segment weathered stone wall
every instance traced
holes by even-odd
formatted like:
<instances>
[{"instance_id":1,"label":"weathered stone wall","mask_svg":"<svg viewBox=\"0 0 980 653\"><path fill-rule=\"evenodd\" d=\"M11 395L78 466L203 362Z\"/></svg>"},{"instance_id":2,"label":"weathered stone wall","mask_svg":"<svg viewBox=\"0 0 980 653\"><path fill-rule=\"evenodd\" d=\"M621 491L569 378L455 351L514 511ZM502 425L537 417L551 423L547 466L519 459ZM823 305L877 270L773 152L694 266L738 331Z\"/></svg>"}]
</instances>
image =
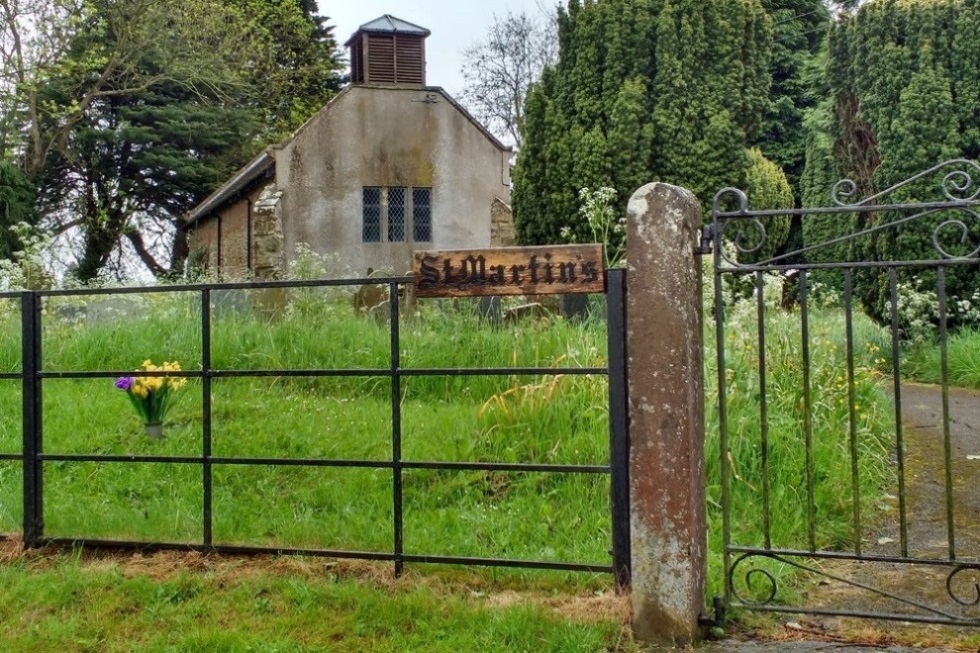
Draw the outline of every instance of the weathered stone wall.
<instances>
[{"instance_id":1,"label":"weathered stone wall","mask_svg":"<svg viewBox=\"0 0 980 653\"><path fill-rule=\"evenodd\" d=\"M258 280L275 280L284 278L286 270L286 257L284 247L284 238L282 226L281 205L282 191L275 190L274 185L269 185L261 193L252 208L253 232L252 253L253 277Z\"/></svg>"},{"instance_id":2,"label":"weathered stone wall","mask_svg":"<svg viewBox=\"0 0 980 653\"><path fill-rule=\"evenodd\" d=\"M217 219L207 219L197 223L188 235L188 240L190 255L188 262L202 266L204 272L212 272L217 268L218 223Z\"/></svg>"},{"instance_id":3,"label":"weathered stone wall","mask_svg":"<svg viewBox=\"0 0 980 653\"><path fill-rule=\"evenodd\" d=\"M221 254L219 274L222 279L242 279L248 276L248 226L250 203L250 198L245 197L228 206L220 213L221 229Z\"/></svg>"},{"instance_id":4,"label":"weathered stone wall","mask_svg":"<svg viewBox=\"0 0 980 653\"><path fill-rule=\"evenodd\" d=\"M248 264L249 260L249 220L252 220L253 253L255 233L254 215L250 216L250 212L254 212L254 205L259 199L262 189L255 189L247 194L239 197L225 205L211 217L197 223L189 234L189 244L192 260L197 256L196 252L205 252L205 269L210 274L220 274L221 278L232 280L246 278L249 274Z\"/></svg>"},{"instance_id":5,"label":"weathered stone wall","mask_svg":"<svg viewBox=\"0 0 980 653\"><path fill-rule=\"evenodd\" d=\"M300 242L308 244L316 252L337 254L340 264L361 273L369 268L405 273L410 270L414 249L456 249L486 247L491 244L491 206L495 198L509 199L509 153L496 146L446 95L432 89L352 86L328 105L275 154L277 187L284 191L282 209L285 250L290 254ZM362 238L363 192L363 186L432 188L432 241L413 244L409 230L407 242L364 243Z\"/></svg>"}]
</instances>

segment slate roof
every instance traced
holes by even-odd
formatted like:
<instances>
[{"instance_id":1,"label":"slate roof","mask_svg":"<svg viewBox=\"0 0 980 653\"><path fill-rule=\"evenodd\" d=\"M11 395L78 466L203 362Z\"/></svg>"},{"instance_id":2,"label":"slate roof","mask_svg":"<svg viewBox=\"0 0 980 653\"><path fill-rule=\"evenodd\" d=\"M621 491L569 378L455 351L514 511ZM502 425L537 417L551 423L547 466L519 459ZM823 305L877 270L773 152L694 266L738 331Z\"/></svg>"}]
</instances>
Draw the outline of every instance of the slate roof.
<instances>
[{"instance_id":1,"label":"slate roof","mask_svg":"<svg viewBox=\"0 0 980 653\"><path fill-rule=\"evenodd\" d=\"M349 47L358 34L363 32L370 33L395 34L412 34L426 37L431 34L430 30L420 26L387 14L360 26L357 32L355 32L345 44L345 47Z\"/></svg>"},{"instance_id":2,"label":"slate roof","mask_svg":"<svg viewBox=\"0 0 980 653\"><path fill-rule=\"evenodd\" d=\"M262 177L273 177L275 160L268 152L263 152L236 173L224 184L202 202L185 214L185 220L188 226L193 224L247 188L254 182Z\"/></svg>"}]
</instances>

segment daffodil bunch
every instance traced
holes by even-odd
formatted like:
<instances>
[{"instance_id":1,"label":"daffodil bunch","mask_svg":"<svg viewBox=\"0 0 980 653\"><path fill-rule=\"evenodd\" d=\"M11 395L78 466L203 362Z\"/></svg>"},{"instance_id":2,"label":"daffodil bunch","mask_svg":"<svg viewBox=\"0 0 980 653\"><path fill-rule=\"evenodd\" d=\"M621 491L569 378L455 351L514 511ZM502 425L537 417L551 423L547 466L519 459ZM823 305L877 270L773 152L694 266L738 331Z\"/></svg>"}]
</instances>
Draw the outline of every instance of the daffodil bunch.
<instances>
[{"instance_id":1,"label":"daffodil bunch","mask_svg":"<svg viewBox=\"0 0 980 653\"><path fill-rule=\"evenodd\" d=\"M186 378L162 376L125 376L116 380L115 387L126 392L127 396L137 412L146 424L162 423L178 396L177 391L186 384ZM178 362L165 362L159 366L155 365L148 358L136 372L179 372L181 368Z\"/></svg>"}]
</instances>

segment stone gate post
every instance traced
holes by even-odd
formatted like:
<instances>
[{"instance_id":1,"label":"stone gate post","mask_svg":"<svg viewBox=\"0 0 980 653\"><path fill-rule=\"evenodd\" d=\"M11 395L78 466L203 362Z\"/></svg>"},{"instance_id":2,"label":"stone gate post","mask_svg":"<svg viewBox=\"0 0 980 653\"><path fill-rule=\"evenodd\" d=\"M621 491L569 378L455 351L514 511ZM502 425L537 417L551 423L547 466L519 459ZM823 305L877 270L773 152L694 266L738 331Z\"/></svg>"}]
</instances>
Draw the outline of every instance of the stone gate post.
<instances>
[{"instance_id":1,"label":"stone gate post","mask_svg":"<svg viewBox=\"0 0 980 653\"><path fill-rule=\"evenodd\" d=\"M702 214L698 199L687 190L664 183L651 183L637 190L629 201L627 222L627 360L630 437L630 490L633 628L637 638L649 642L685 644L699 638L698 619L705 604L706 550L704 445L704 401L701 261L695 254Z\"/></svg>"}]
</instances>

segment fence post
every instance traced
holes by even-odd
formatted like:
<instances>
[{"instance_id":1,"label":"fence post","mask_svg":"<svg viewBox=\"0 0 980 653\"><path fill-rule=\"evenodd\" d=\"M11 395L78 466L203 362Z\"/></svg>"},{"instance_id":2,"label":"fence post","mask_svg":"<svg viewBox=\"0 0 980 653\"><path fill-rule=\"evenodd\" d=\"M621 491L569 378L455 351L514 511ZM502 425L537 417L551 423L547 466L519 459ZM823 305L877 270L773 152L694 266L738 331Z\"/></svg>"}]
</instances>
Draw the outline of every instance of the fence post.
<instances>
[{"instance_id":1,"label":"fence post","mask_svg":"<svg viewBox=\"0 0 980 653\"><path fill-rule=\"evenodd\" d=\"M25 548L37 547L43 534L42 479L40 464L41 442L40 436L41 422L41 390L38 375L40 363L38 312L38 296L33 292L27 291L21 295L22 333L21 339L22 355L22 398L23 440L22 444L23 504L23 538Z\"/></svg>"},{"instance_id":2,"label":"fence post","mask_svg":"<svg viewBox=\"0 0 980 653\"><path fill-rule=\"evenodd\" d=\"M699 619L705 603L706 547L704 445L704 403L701 263L694 250L698 243L702 212L697 198L687 190L664 183L652 183L637 190L628 203L627 248L627 324L630 431L630 491L633 627L636 636L645 642L686 644L699 638Z\"/></svg>"},{"instance_id":3,"label":"fence post","mask_svg":"<svg viewBox=\"0 0 980 653\"><path fill-rule=\"evenodd\" d=\"M630 517L629 494L629 445L627 391L625 325L625 277L623 269L613 269L606 272L607 295L607 344L609 367L609 420L611 481L610 488L612 515L612 550L613 570L618 591L627 591L630 585Z\"/></svg>"}]
</instances>

